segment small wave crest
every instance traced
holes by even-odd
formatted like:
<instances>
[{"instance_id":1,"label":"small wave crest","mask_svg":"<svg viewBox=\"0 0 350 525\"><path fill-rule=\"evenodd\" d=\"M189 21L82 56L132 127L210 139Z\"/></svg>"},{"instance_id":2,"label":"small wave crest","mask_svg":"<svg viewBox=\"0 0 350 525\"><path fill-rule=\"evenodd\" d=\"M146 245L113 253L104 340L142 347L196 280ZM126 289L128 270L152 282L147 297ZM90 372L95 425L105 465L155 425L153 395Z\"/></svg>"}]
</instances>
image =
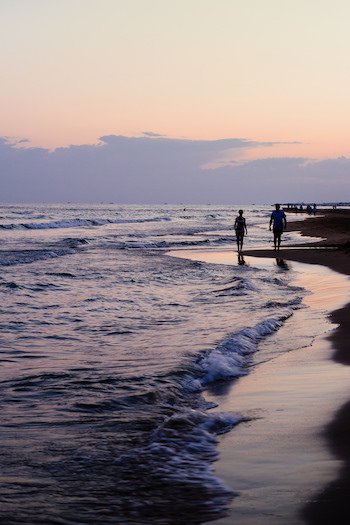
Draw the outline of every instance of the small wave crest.
<instances>
[{"instance_id":1,"label":"small wave crest","mask_svg":"<svg viewBox=\"0 0 350 525\"><path fill-rule=\"evenodd\" d=\"M58 257L72 254L76 253L74 249L68 249L36 250L14 251L9 252L3 251L0 252L0 266L11 266L19 264L27 264L32 263L37 261L41 261Z\"/></svg>"},{"instance_id":2,"label":"small wave crest","mask_svg":"<svg viewBox=\"0 0 350 525\"><path fill-rule=\"evenodd\" d=\"M250 279L241 277L242 278L237 278L227 286L214 291L214 292L217 297L230 296L240 296L245 294L249 292L256 291L256 287Z\"/></svg>"},{"instance_id":3,"label":"small wave crest","mask_svg":"<svg viewBox=\"0 0 350 525\"><path fill-rule=\"evenodd\" d=\"M197 515L199 523L224 515L226 507L235 493L224 485L215 475L211 463L217 459L217 435L228 431L242 420L241 416L229 414L209 414L203 411L188 409L169 417L156 429L147 445L132 450L117 459L116 463L121 471L121 478L137 477L140 494L146 493L148 502L141 502L137 509L133 509L135 519L145 520L141 523L160 523L159 518L166 514L170 523L186 523L189 516ZM132 509L124 509L127 515ZM181 506L176 505L181 500ZM126 485L125 490L129 490Z\"/></svg>"},{"instance_id":4,"label":"small wave crest","mask_svg":"<svg viewBox=\"0 0 350 525\"><path fill-rule=\"evenodd\" d=\"M187 379L187 383L186 388L190 391L200 391L210 384L215 382L228 380L242 376L247 374L247 370L248 358L258 350L259 343L266 337L270 335L279 329L287 318L291 316L291 312L278 318L267 319L253 327L244 329L238 332L229 335L214 349L203 354L197 361L194 371Z\"/></svg>"},{"instance_id":5,"label":"small wave crest","mask_svg":"<svg viewBox=\"0 0 350 525\"><path fill-rule=\"evenodd\" d=\"M233 241L233 237L221 237L219 238L204 238L196 239L196 238L185 240L169 240L155 241L141 242L132 240L120 243L118 243L118 247L135 249L162 249L183 248L190 247L213 246L217 246L231 244ZM130 239L131 238L136 236L129 235Z\"/></svg>"},{"instance_id":6,"label":"small wave crest","mask_svg":"<svg viewBox=\"0 0 350 525\"><path fill-rule=\"evenodd\" d=\"M0 224L0 229L29 229L33 230L40 229L49 229L83 227L91 227L102 226L106 224L116 224L139 223L156 222L169 221L172 219L168 217L156 217L152 218L128 219L72 219L47 222L39 222L11 224Z\"/></svg>"}]
</instances>

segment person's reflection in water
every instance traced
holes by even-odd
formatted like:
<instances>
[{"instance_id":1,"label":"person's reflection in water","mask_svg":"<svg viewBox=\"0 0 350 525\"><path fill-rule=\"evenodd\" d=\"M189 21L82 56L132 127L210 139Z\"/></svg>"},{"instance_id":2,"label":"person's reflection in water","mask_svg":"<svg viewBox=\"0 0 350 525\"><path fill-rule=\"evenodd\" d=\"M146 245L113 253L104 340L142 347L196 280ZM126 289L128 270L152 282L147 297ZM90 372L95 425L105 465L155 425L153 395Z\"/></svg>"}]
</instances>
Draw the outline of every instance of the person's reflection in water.
<instances>
[{"instance_id":1,"label":"person's reflection in water","mask_svg":"<svg viewBox=\"0 0 350 525\"><path fill-rule=\"evenodd\" d=\"M290 270L290 268L285 260L281 258L276 258L276 262L277 266L278 266L284 270Z\"/></svg>"},{"instance_id":2,"label":"person's reflection in water","mask_svg":"<svg viewBox=\"0 0 350 525\"><path fill-rule=\"evenodd\" d=\"M241 265L245 265L246 263L242 254L240 253L238 253L238 264Z\"/></svg>"}]
</instances>

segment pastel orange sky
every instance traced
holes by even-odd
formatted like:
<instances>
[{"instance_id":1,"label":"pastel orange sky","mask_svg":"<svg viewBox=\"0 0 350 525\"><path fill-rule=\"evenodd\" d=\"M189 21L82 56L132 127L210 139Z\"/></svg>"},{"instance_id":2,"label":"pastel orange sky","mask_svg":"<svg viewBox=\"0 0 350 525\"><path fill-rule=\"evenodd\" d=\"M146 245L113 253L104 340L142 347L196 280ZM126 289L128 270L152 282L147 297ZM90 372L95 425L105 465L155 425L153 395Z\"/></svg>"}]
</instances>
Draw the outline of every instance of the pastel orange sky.
<instances>
[{"instance_id":1,"label":"pastel orange sky","mask_svg":"<svg viewBox=\"0 0 350 525\"><path fill-rule=\"evenodd\" d=\"M244 158L268 156L303 156L318 158L350 156L350 34L348 27L350 16L350 3L346 0L178 0L64 0L55 3L44 0L2 0L0 7L0 58L2 66L0 136L28 138L32 144L51 148L72 144L96 143L99 136L111 134L139 136L146 130L170 136L195 139L244 138L257 141L299 142L244 152Z\"/></svg>"}]
</instances>

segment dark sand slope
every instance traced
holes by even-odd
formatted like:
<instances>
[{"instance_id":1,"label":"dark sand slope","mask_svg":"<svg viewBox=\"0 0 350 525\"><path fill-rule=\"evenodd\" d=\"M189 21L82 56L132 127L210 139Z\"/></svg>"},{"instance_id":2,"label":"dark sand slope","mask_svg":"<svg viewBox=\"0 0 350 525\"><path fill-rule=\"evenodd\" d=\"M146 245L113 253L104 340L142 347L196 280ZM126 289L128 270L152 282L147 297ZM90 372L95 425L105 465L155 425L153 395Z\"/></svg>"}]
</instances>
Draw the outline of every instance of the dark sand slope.
<instances>
[{"instance_id":1,"label":"dark sand slope","mask_svg":"<svg viewBox=\"0 0 350 525\"><path fill-rule=\"evenodd\" d=\"M343 462L343 466L336 481L332 482L301 510L301 515L308 524L315 525L345 525L350 523L350 401L342 406L336 414L332 422L325 428L324 432L330 451ZM321 264L343 274L350 275L350 211L333 210L301 222L294 222L290 224L293 230L300 230L302 235L320 237L324 239L320 242L309 244L314 248L306 249L281 249L278 254L283 259L315 264ZM334 361L346 365L350 365L350 304L332 313L331 317L333 322L339 324L338 328L334 330L329 338L335 346ZM244 252L248 255L259 257L274 257L276 253L271 250L258 250Z\"/></svg>"}]
</instances>

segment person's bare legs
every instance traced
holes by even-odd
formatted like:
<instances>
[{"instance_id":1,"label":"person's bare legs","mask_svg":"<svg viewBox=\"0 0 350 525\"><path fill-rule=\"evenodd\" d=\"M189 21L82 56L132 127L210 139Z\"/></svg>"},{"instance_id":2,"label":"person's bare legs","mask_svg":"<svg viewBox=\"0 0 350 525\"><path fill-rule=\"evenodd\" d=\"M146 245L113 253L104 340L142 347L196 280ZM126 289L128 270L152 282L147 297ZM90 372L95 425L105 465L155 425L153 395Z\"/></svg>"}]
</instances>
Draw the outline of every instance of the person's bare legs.
<instances>
[{"instance_id":1,"label":"person's bare legs","mask_svg":"<svg viewBox=\"0 0 350 525\"><path fill-rule=\"evenodd\" d=\"M277 244L277 248L278 250L280 249L281 239L281 233L277 233L276 238L277 243L275 241L275 250L276 248L276 244Z\"/></svg>"},{"instance_id":2,"label":"person's bare legs","mask_svg":"<svg viewBox=\"0 0 350 525\"><path fill-rule=\"evenodd\" d=\"M237 241L237 247L238 253L241 253L243 246L243 235L237 235L236 239Z\"/></svg>"},{"instance_id":3,"label":"person's bare legs","mask_svg":"<svg viewBox=\"0 0 350 525\"><path fill-rule=\"evenodd\" d=\"M281 232L277 231L275 231L273 232L274 236L274 250L278 250L280 249L281 239Z\"/></svg>"}]
</instances>

